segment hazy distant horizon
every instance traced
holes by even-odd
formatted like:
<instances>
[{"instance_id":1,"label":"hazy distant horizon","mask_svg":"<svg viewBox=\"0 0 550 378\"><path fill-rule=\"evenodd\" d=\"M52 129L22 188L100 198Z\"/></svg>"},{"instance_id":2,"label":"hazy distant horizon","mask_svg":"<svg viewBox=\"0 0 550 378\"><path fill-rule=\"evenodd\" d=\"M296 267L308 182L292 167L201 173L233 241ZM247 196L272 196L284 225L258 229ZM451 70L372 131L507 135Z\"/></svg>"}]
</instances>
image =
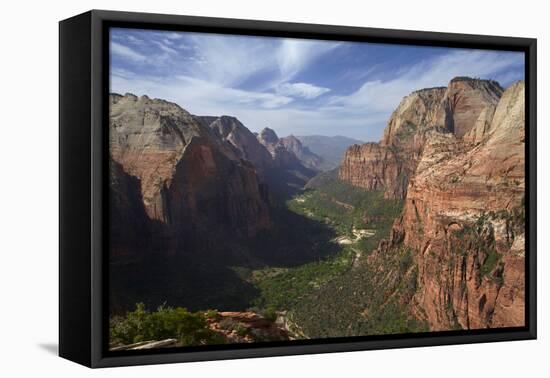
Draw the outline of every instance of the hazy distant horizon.
<instances>
[{"instance_id":1,"label":"hazy distant horizon","mask_svg":"<svg viewBox=\"0 0 550 378\"><path fill-rule=\"evenodd\" d=\"M111 57L110 78L111 92L142 95L174 102L194 115L228 115L236 117L253 132L260 132L265 126L273 129L279 136L300 135L342 136L364 141L379 141L392 112L404 96L415 90L435 86L446 86L453 77L466 76L497 80L504 88L515 81L524 79L524 53L516 52L344 42L279 38L114 28L111 32L110 47Z\"/></svg>"}]
</instances>

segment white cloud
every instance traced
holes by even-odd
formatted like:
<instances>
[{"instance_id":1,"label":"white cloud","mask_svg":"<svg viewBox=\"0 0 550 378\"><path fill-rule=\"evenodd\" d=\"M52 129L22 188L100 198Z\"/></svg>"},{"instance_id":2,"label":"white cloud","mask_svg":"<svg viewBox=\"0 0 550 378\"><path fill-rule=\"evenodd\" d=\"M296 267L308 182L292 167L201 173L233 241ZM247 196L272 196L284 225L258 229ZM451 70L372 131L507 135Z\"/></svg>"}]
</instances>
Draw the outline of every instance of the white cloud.
<instances>
[{"instance_id":1,"label":"white cloud","mask_svg":"<svg viewBox=\"0 0 550 378\"><path fill-rule=\"evenodd\" d=\"M117 42L111 42L111 52L132 61L144 62L167 75L162 77L135 75L128 71L112 69L111 90L120 93L131 92L137 95L145 94L175 102L193 114L206 115L234 115L252 130L257 131L266 126L272 127L282 136L290 134L314 134L333 135L338 133L365 140L378 140L391 113L404 96L417 89L436 86L446 86L454 76L469 76L500 79L507 76L511 68L521 68L522 57L518 55L477 50L458 50L411 65L406 65L389 80L365 80L356 91L347 95L331 96L331 89L300 81L300 73L306 72L313 64L317 64L339 44L332 42L285 39L272 40L256 37L232 37L216 35L187 34L183 39L163 35L162 43L158 38L153 41L164 51L147 57ZM360 83L366 76L361 76L362 70L352 76ZM315 107L309 106L304 100L316 99ZM364 67L364 72L371 72L372 67ZM167 43L167 38L176 43Z\"/></svg>"},{"instance_id":2,"label":"white cloud","mask_svg":"<svg viewBox=\"0 0 550 378\"><path fill-rule=\"evenodd\" d=\"M111 54L116 55L129 60L137 62L143 62L147 59L145 56L126 46L112 41L110 43L110 50Z\"/></svg>"},{"instance_id":3,"label":"white cloud","mask_svg":"<svg viewBox=\"0 0 550 378\"><path fill-rule=\"evenodd\" d=\"M169 54L176 54L178 53L174 48L167 46L165 42L161 41L152 41L153 43L163 51Z\"/></svg>"},{"instance_id":4,"label":"white cloud","mask_svg":"<svg viewBox=\"0 0 550 378\"><path fill-rule=\"evenodd\" d=\"M174 32L166 34L166 38L173 40L178 40L183 38L183 35L181 33Z\"/></svg>"},{"instance_id":5,"label":"white cloud","mask_svg":"<svg viewBox=\"0 0 550 378\"><path fill-rule=\"evenodd\" d=\"M420 62L398 73L395 78L387 81L375 80L368 80L356 91L346 96L335 96L331 98L329 103L334 106L341 106L349 108L362 108L366 113L372 111L383 111L390 112L395 109L403 97L418 89L440 86L447 86L450 80L457 76L463 76L478 77L487 79L497 77L498 73L506 69L523 64L523 55L504 53L500 54L493 51L471 50L459 50L441 56L437 58Z\"/></svg>"},{"instance_id":6,"label":"white cloud","mask_svg":"<svg viewBox=\"0 0 550 378\"><path fill-rule=\"evenodd\" d=\"M111 76L115 76L120 77L127 79L133 79L137 77L137 75L133 72L129 70L127 70L123 68L113 68L111 71Z\"/></svg>"},{"instance_id":7,"label":"white cloud","mask_svg":"<svg viewBox=\"0 0 550 378\"><path fill-rule=\"evenodd\" d=\"M140 39L132 35L127 35L126 38L128 41L135 45L143 46L142 45L144 44L143 40Z\"/></svg>"},{"instance_id":8,"label":"white cloud","mask_svg":"<svg viewBox=\"0 0 550 378\"><path fill-rule=\"evenodd\" d=\"M195 46L192 46L186 43L180 43L178 46L179 49L184 50L191 50L195 48Z\"/></svg>"},{"instance_id":9,"label":"white cloud","mask_svg":"<svg viewBox=\"0 0 550 378\"><path fill-rule=\"evenodd\" d=\"M304 70L317 59L337 46L337 43L294 39L280 39L274 40L261 37L236 37L217 35L206 35L197 33L192 35L182 48L194 49L202 64L193 65L187 68L190 76L214 82L227 87L235 87L257 74L266 73L272 78L259 86L265 91L274 89L280 84L291 81L296 75Z\"/></svg>"},{"instance_id":10,"label":"white cloud","mask_svg":"<svg viewBox=\"0 0 550 378\"><path fill-rule=\"evenodd\" d=\"M286 96L297 97L307 99L313 99L318 97L321 95L330 91L330 89L313 85L314 84L302 83L284 83L277 86L276 91L278 93Z\"/></svg>"},{"instance_id":11,"label":"white cloud","mask_svg":"<svg viewBox=\"0 0 550 378\"><path fill-rule=\"evenodd\" d=\"M280 45L276 52L276 58L281 77L280 78L280 82L288 81L319 57L337 47L339 43L324 41L318 41L294 39L284 39Z\"/></svg>"},{"instance_id":12,"label":"white cloud","mask_svg":"<svg viewBox=\"0 0 550 378\"><path fill-rule=\"evenodd\" d=\"M347 135L362 139L375 140L379 138L378 132L385 122L387 115L383 113L373 113L366 116L363 111L349 111L340 107L321 107L313 109L302 109L290 106L294 103L292 98L279 94L249 91L224 87L213 83L185 76L179 76L175 78L165 79L150 77L127 77L125 72L117 72L113 71L111 77L111 91L118 93L130 92L139 96L145 94L153 98L159 98L174 102L193 114L202 115L229 115L237 117L252 131L259 131L267 126L275 129L278 135L285 136L292 134L314 134L335 135L345 130Z\"/></svg>"},{"instance_id":13,"label":"white cloud","mask_svg":"<svg viewBox=\"0 0 550 378\"><path fill-rule=\"evenodd\" d=\"M232 37L216 35L197 34L190 35L187 46L197 46L193 56L195 62L185 66L186 75L227 87L235 87L254 74L273 68L272 48L267 41L252 37Z\"/></svg>"},{"instance_id":14,"label":"white cloud","mask_svg":"<svg viewBox=\"0 0 550 378\"><path fill-rule=\"evenodd\" d=\"M274 109L287 105L294 100L289 97L271 93L248 91L224 87L214 83L186 76L178 76L167 79L153 78L129 78L123 73L113 71L111 78L111 91L119 93L131 92L137 95L147 94L151 97L160 98L175 102L187 110L195 114L231 114L230 111L237 109Z\"/></svg>"}]
</instances>

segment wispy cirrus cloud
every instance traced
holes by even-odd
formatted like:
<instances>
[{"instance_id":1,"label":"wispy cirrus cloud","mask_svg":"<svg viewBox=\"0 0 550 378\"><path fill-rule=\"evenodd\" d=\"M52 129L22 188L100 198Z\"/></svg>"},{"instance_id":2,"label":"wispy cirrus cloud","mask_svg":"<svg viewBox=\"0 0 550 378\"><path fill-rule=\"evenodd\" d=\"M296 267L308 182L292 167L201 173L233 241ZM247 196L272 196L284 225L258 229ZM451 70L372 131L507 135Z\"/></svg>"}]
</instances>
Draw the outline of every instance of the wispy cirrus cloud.
<instances>
[{"instance_id":1,"label":"wispy cirrus cloud","mask_svg":"<svg viewBox=\"0 0 550 378\"><path fill-rule=\"evenodd\" d=\"M281 108L294 100L287 96L270 93L249 91L224 87L214 83L186 76L177 76L169 79L153 77L129 77L126 72L117 72L111 74L111 91L119 93L131 92L138 95L147 94L151 97L162 98L179 104L187 110L192 110L196 114L206 115L211 114L225 114L230 115L237 109L245 110L272 109ZM227 110L219 113L222 109Z\"/></svg>"},{"instance_id":2,"label":"wispy cirrus cloud","mask_svg":"<svg viewBox=\"0 0 550 378\"><path fill-rule=\"evenodd\" d=\"M172 47L168 46L172 44L169 40L163 40L161 41L153 41L153 43L166 53L171 54L178 54L178 51Z\"/></svg>"},{"instance_id":3,"label":"wispy cirrus cloud","mask_svg":"<svg viewBox=\"0 0 550 378\"><path fill-rule=\"evenodd\" d=\"M117 42L111 41L110 44L110 50L111 54L136 62L142 62L146 60L146 56L142 55L131 48L127 46Z\"/></svg>"},{"instance_id":4,"label":"wispy cirrus cloud","mask_svg":"<svg viewBox=\"0 0 550 378\"><path fill-rule=\"evenodd\" d=\"M358 90L348 95L332 97L329 101L329 105L351 108L360 108L366 111L392 111L398 105L402 98L415 90L439 86L446 86L451 79L457 76L466 76L490 79L496 78L504 71L523 67L524 58L519 54L502 53L478 50L458 50L430 59L424 60L404 68L392 80L366 80ZM507 79L512 79L514 75L510 75Z\"/></svg>"},{"instance_id":5,"label":"wispy cirrus cloud","mask_svg":"<svg viewBox=\"0 0 550 378\"><path fill-rule=\"evenodd\" d=\"M251 76L268 70L273 66L272 45L268 43L261 43L256 37L229 38L219 35L193 34L187 40L187 44L196 47L192 49L192 54L187 53L190 49L184 50L185 54L194 58L190 64L185 70L188 75L228 87L235 87Z\"/></svg>"},{"instance_id":6,"label":"wispy cirrus cloud","mask_svg":"<svg viewBox=\"0 0 550 378\"><path fill-rule=\"evenodd\" d=\"M444 86L455 76L469 76L500 80L505 85L523 77L524 58L522 54L483 50L461 50L446 48L409 48L405 54L402 46L378 45L359 43L239 36L179 32L123 31L112 35L111 52L115 58L111 70L111 90L120 93L130 92L139 95L145 94L175 102L193 114L210 115L235 115L249 128L256 131L266 126L273 127L280 135L297 134L341 134L365 140L378 140L389 116L404 96L415 90L427 87Z\"/></svg>"},{"instance_id":7,"label":"wispy cirrus cloud","mask_svg":"<svg viewBox=\"0 0 550 378\"><path fill-rule=\"evenodd\" d=\"M338 47L340 43L324 41L317 41L293 39L284 39L276 51L275 56L280 73L279 82L285 82L292 79L314 61L323 55Z\"/></svg>"},{"instance_id":8,"label":"wispy cirrus cloud","mask_svg":"<svg viewBox=\"0 0 550 378\"><path fill-rule=\"evenodd\" d=\"M318 97L330 91L330 88L321 87L306 83L284 83L277 86L276 91L277 93L293 97L298 97L306 99L313 99Z\"/></svg>"},{"instance_id":9,"label":"wispy cirrus cloud","mask_svg":"<svg viewBox=\"0 0 550 378\"><path fill-rule=\"evenodd\" d=\"M166 34L166 38L173 40L179 40L183 38L183 34L182 33L172 32L167 32L169 33L164 33Z\"/></svg>"}]
</instances>

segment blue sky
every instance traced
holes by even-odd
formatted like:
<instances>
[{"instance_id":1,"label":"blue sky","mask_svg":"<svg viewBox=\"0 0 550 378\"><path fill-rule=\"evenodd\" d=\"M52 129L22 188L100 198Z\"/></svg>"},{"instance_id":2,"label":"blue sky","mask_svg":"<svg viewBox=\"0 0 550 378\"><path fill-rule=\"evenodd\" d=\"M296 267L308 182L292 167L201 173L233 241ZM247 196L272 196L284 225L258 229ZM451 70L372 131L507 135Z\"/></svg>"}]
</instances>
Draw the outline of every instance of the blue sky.
<instances>
[{"instance_id":1,"label":"blue sky","mask_svg":"<svg viewBox=\"0 0 550 378\"><path fill-rule=\"evenodd\" d=\"M258 131L265 127L273 128L279 135L343 135L367 141L379 141L388 118L404 96L417 89L446 85L454 76L469 76L497 80L505 87L517 80L524 79L524 58L523 53L345 42L243 36L111 28L110 52L111 56L111 91L123 94L128 92L173 101L195 115L236 115L251 131Z\"/></svg>"}]
</instances>

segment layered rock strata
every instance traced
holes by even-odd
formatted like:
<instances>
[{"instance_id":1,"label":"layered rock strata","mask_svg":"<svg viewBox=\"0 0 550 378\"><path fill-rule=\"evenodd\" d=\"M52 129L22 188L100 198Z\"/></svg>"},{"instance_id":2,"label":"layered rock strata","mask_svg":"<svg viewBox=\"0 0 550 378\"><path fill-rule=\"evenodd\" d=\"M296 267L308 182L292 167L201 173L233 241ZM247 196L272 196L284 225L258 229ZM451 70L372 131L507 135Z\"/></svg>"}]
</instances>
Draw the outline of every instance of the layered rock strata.
<instances>
[{"instance_id":1,"label":"layered rock strata","mask_svg":"<svg viewBox=\"0 0 550 378\"><path fill-rule=\"evenodd\" d=\"M454 128L432 129L424 135L424 143L414 175L409 179L403 214L395 223L389 239L381 243L374 255L390 253L398 248L408 248L412 251L418 271L417 289L410 303L411 310L418 319L426 320L431 330L468 329L523 326L525 319L525 108L524 82L517 82L509 87L496 104L469 110L470 116L461 115L455 119ZM447 103L450 96L446 95L443 104ZM457 83L464 85L462 77Z\"/></svg>"},{"instance_id":2,"label":"layered rock strata","mask_svg":"<svg viewBox=\"0 0 550 378\"><path fill-rule=\"evenodd\" d=\"M497 82L459 77L452 80L447 87L428 88L416 91L404 98L391 116L380 142L352 146L347 150L340 168L340 178L349 183L372 190L384 190L386 198L405 198L409 180L414 174L427 139L427 133L433 131L452 134L459 139L463 139L475 144L482 140L488 126L488 121L492 116L496 105L502 93L502 89Z\"/></svg>"},{"instance_id":3,"label":"layered rock strata","mask_svg":"<svg viewBox=\"0 0 550 378\"><path fill-rule=\"evenodd\" d=\"M253 236L259 231L270 227L270 222L267 189L259 178L253 165L240 157L237 151L219 138L187 112L175 104L161 100L128 95L110 95L110 150L113 163L140 184L141 201L149 219L160 222L176 233L182 235L199 235L222 230L242 236Z\"/></svg>"}]
</instances>

